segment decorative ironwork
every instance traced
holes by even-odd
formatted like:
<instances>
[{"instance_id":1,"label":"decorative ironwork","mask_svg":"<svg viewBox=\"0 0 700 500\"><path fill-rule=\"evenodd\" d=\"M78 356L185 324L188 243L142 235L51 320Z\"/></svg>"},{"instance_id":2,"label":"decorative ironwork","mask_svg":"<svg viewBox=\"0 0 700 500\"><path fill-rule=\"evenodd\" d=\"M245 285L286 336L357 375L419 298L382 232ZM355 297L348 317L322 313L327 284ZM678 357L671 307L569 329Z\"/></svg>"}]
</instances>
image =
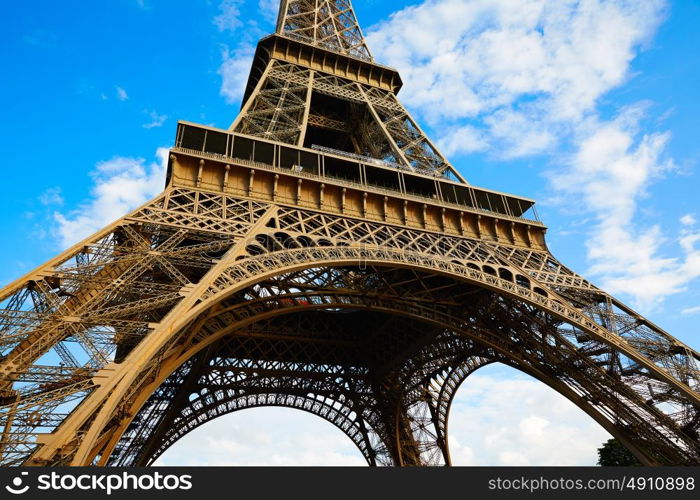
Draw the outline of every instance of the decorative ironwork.
<instances>
[{"instance_id":1,"label":"decorative ironwork","mask_svg":"<svg viewBox=\"0 0 700 500\"><path fill-rule=\"evenodd\" d=\"M333 423L351 438L370 465L449 465L448 422L450 405L460 384L479 367L499 361L529 374L567 397L623 443L645 464L700 464L700 355L557 261L546 248L544 225L525 216L533 202L446 180L442 175L453 170L406 112L386 81L326 66L313 60L293 62L272 50L231 132L181 123L169 163L167 184L163 194L0 291L0 463L4 465L148 465L191 430L224 414L257 406L283 406L310 412ZM328 58L347 56L358 64L373 65L348 1L282 1L278 36L295 39Z\"/></svg>"}]
</instances>

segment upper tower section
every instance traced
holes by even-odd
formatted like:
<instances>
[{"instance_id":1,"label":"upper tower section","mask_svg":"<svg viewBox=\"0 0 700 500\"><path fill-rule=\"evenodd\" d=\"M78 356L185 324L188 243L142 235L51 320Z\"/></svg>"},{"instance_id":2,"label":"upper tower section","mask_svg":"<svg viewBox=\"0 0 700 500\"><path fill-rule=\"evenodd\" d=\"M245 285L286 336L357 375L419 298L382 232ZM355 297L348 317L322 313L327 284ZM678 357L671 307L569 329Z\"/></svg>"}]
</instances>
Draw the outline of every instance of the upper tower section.
<instances>
[{"instance_id":1,"label":"upper tower section","mask_svg":"<svg viewBox=\"0 0 700 500\"><path fill-rule=\"evenodd\" d=\"M304 148L358 158L363 161L426 175L466 182L420 127L396 97L403 83L397 71L374 61L366 43L350 0L281 0L276 33L263 38L258 45L243 99L241 112L230 128L231 132Z\"/></svg>"},{"instance_id":2,"label":"upper tower section","mask_svg":"<svg viewBox=\"0 0 700 500\"><path fill-rule=\"evenodd\" d=\"M309 207L331 212L442 231L451 229L459 235L471 231L479 237L544 248L544 226L535 218L532 200L470 186L422 129L396 96L403 85L398 71L373 60L349 0L281 0L276 32L259 40L240 112L227 131L181 121L168 176L172 185L220 190L254 198Z\"/></svg>"},{"instance_id":3,"label":"upper tower section","mask_svg":"<svg viewBox=\"0 0 700 500\"><path fill-rule=\"evenodd\" d=\"M368 61L373 60L356 17L350 0L282 0L280 7L276 33L340 53Z\"/></svg>"}]
</instances>

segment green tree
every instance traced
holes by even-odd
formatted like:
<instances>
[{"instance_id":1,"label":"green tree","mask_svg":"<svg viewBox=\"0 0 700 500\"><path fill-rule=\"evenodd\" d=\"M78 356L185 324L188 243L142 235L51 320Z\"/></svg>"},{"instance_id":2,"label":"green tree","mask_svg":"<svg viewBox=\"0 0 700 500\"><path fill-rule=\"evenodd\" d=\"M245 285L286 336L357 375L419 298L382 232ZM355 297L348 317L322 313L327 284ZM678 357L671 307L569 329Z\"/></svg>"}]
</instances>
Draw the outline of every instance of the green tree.
<instances>
[{"instance_id":1,"label":"green tree","mask_svg":"<svg viewBox=\"0 0 700 500\"><path fill-rule=\"evenodd\" d=\"M615 439L611 439L604 443L602 447L598 449L598 465L603 466L640 466L642 465L632 453L621 443Z\"/></svg>"}]
</instances>

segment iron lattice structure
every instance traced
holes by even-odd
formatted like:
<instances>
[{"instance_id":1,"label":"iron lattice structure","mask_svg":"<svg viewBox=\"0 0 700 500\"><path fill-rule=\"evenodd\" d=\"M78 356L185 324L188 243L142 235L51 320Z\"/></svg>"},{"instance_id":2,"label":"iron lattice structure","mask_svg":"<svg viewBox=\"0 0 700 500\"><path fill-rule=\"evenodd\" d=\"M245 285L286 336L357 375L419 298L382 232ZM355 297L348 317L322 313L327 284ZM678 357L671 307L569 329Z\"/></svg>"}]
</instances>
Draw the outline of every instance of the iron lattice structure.
<instances>
[{"instance_id":1,"label":"iron lattice structure","mask_svg":"<svg viewBox=\"0 0 700 500\"><path fill-rule=\"evenodd\" d=\"M489 363L501 362L535 377L573 402L628 447L645 464L700 464L700 355L557 261L546 248L544 225L533 216L533 201L468 185L395 98L402 84L398 72L373 62L348 0L282 1L277 33L260 40L241 112L229 131L180 122L170 158L166 187L161 195L2 290L0 320L0 460L3 465L148 465L185 434L216 417L250 407L279 406L300 409L330 421L348 435L371 465L449 465L448 415L456 390L472 372Z\"/></svg>"}]
</instances>

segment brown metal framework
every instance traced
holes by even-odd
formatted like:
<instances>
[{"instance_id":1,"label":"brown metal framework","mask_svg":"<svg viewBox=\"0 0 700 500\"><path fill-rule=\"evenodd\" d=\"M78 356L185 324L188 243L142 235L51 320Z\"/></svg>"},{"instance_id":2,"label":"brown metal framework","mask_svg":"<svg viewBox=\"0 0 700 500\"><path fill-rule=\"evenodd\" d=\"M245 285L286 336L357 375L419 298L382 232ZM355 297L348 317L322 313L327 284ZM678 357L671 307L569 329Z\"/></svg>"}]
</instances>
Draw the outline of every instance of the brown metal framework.
<instances>
[{"instance_id":1,"label":"brown metal framework","mask_svg":"<svg viewBox=\"0 0 700 500\"><path fill-rule=\"evenodd\" d=\"M531 375L572 401L622 442L645 464L700 464L700 355L558 262L546 248L544 225L536 219L532 201L467 185L395 98L402 82L395 71L372 62L349 1L288 1L282 2L277 33L260 41L241 114L228 131L181 122L170 158L166 188L161 195L0 291L0 463L4 465L149 465L186 433L219 416L255 406L283 406L307 411L331 422L351 438L370 465L449 465L448 415L456 390L471 373L487 363L501 362Z\"/></svg>"},{"instance_id":2,"label":"brown metal framework","mask_svg":"<svg viewBox=\"0 0 700 500\"><path fill-rule=\"evenodd\" d=\"M298 39L310 44L316 45L361 59L372 61L372 57L366 44L360 27L355 16L350 0L288 0L281 2L277 31L289 37Z\"/></svg>"}]
</instances>

